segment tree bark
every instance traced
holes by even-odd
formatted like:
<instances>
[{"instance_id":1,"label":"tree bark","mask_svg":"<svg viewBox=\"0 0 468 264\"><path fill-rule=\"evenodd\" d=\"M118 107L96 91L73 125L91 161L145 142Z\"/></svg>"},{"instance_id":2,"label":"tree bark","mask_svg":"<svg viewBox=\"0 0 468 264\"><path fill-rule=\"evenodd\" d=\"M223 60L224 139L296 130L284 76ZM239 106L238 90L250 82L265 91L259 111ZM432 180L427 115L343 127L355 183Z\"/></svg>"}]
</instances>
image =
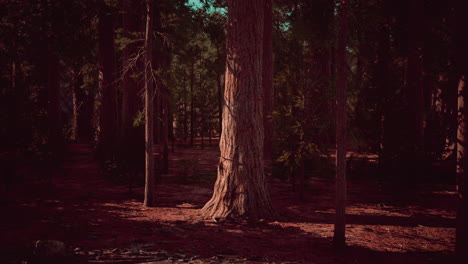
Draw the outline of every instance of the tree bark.
<instances>
[{"instance_id":1,"label":"tree bark","mask_svg":"<svg viewBox=\"0 0 468 264\"><path fill-rule=\"evenodd\" d=\"M62 136L61 129L62 129L60 101L59 71L59 61L53 49L49 45L48 49L47 66L47 85L48 103L47 107L48 113L49 130L48 134L49 138L49 145L51 153L58 158L59 153L62 143Z\"/></svg>"},{"instance_id":2,"label":"tree bark","mask_svg":"<svg viewBox=\"0 0 468 264\"><path fill-rule=\"evenodd\" d=\"M154 110L154 92L151 61L152 63L152 46L153 24L153 0L146 0L146 22L145 45L145 88L145 186L144 201L143 205L146 207L152 207L155 205L154 192L154 152L153 137L154 139L153 128L154 122L153 118Z\"/></svg>"},{"instance_id":3,"label":"tree bark","mask_svg":"<svg viewBox=\"0 0 468 264\"><path fill-rule=\"evenodd\" d=\"M468 170L468 151L467 147L468 143L468 89L467 85L468 71L468 53L467 49L468 41L468 36L466 32L466 15L468 11L468 2L459 0L455 6L455 27L454 42L456 54L455 63L456 72L459 77L458 92L458 112L457 119L458 123L457 138L457 180L458 202L456 225L456 233L455 250L457 261L459 264L468 262Z\"/></svg>"},{"instance_id":4,"label":"tree bark","mask_svg":"<svg viewBox=\"0 0 468 264\"><path fill-rule=\"evenodd\" d=\"M335 219L333 243L335 248L343 248L345 245L345 224L346 202L346 130L347 126L346 113L346 100L347 78L346 48L347 44L347 0L341 0L340 3L341 3L339 11L339 27L337 49L337 84L336 119L336 203L335 207L336 212Z\"/></svg>"},{"instance_id":5,"label":"tree bark","mask_svg":"<svg viewBox=\"0 0 468 264\"><path fill-rule=\"evenodd\" d=\"M265 0L265 4L263 43L263 60L262 83L264 95L263 124L264 122L264 156L265 160L272 160L272 146L273 124L272 118L273 104L273 63L272 40L272 30L273 26L272 19L272 0Z\"/></svg>"},{"instance_id":6,"label":"tree bark","mask_svg":"<svg viewBox=\"0 0 468 264\"><path fill-rule=\"evenodd\" d=\"M79 109L79 105L77 93L81 85L81 76L78 70L76 68L73 73L74 73L73 82L71 89L72 99L72 108L71 129L71 133L70 138L73 142L74 141L78 140L78 125Z\"/></svg>"},{"instance_id":7,"label":"tree bark","mask_svg":"<svg viewBox=\"0 0 468 264\"><path fill-rule=\"evenodd\" d=\"M184 90L183 95L184 99L183 106L183 122L184 144L188 143L187 142L188 134L188 120L187 115L188 117L187 108L188 100L187 96L188 92L187 91L185 73L184 75L183 84Z\"/></svg>"},{"instance_id":8,"label":"tree bark","mask_svg":"<svg viewBox=\"0 0 468 264\"><path fill-rule=\"evenodd\" d=\"M221 82L222 75L220 74L218 74L217 79L217 83L218 101L218 108L219 128L218 133L219 131L219 136L221 136L222 126L222 113L223 103L222 84L222 80Z\"/></svg>"},{"instance_id":9,"label":"tree bark","mask_svg":"<svg viewBox=\"0 0 468 264\"><path fill-rule=\"evenodd\" d=\"M117 112L115 84L115 63L114 40L114 18L112 14L108 14L104 7L99 14L99 23L98 27L99 35L99 83L101 94L101 102L99 118L99 133L97 149L98 157L102 160L110 159L113 154L117 125Z\"/></svg>"},{"instance_id":10,"label":"tree bark","mask_svg":"<svg viewBox=\"0 0 468 264\"><path fill-rule=\"evenodd\" d=\"M215 184L213 196L202 209L202 216L216 220L223 219L243 219L254 222L258 220L273 217L273 211L265 179L263 160L263 117L262 60L263 38L264 6L264 0L233 0L228 2L227 45L227 55L226 76L224 97L226 101L223 110L223 124L220 145L221 154L218 169L218 176Z\"/></svg>"},{"instance_id":11,"label":"tree bark","mask_svg":"<svg viewBox=\"0 0 468 264\"><path fill-rule=\"evenodd\" d=\"M190 146L193 147L194 141L194 135L195 131L194 127L195 121L194 98L194 63L193 61L191 66L190 81Z\"/></svg>"},{"instance_id":12,"label":"tree bark","mask_svg":"<svg viewBox=\"0 0 468 264\"><path fill-rule=\"evenodd\" d=\"M407 117L406 124L408 128L408 134L403 140L408 140L407 143L408 158L414 160L410 162L413 168L421 160L424 149L424 102L423 79L423 52L424 30L424 0L410 0L408 48L408 56L406 78L406 97ZM414 168L408 173L417 175L420 168ZM408 175L413 177L416 175Z\"/></svg>"}]
</instances>

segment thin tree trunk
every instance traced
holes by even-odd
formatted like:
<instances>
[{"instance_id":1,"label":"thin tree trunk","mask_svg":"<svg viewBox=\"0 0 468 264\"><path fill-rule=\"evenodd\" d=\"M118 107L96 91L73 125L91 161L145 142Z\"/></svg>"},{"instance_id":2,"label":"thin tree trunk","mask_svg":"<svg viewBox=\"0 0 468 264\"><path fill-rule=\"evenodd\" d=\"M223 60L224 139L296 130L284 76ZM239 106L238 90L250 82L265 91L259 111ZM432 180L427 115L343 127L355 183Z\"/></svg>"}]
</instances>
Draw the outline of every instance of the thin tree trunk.
<instances>
[{"instance_id":1,"label":"thin tree trunk","mask_svg":"<svg viewBox=\"0 0 468 264\"><path fill-rule=\"evenodd\" d=\"M345 223L346 201L346 130L347 126L346 115L346 100L347 78L346 48L347 42L347 0L341 0L340 3L341 3L339 11L339 28L337 48L337 92L336 115L336 199L336 211L333 242L334 247L339 248L343 248L345 245Z\"/></svg>"},{"instance_id":2,"label":"thin tree trunk","mask_svg":"<svg viewBox=\"0 0 468 264\"><path fill-rule=\"evenodd\" d=\"M145 186L144 201L143 205L146 207L151 207L155 205L154 192L155 185L154 184L154 151L153 140L154 134L153 134L154 92L151 63L152 61L152 46L153 24L153 0L146 0L146 22L145 45L145 123Z\"/></svg>"},{"instance_id":3,"label":"thin tree trunk","mask_svg":"<svg viewBox=\"0 0 468 264\"><path fill-rule=\"evenodd\" d=\"M59 67L59 62L57 57L53 50L49 46L48 50L47 67L47 78L48 106L49 138L50 150L54 155L58 155L58 153L61 147L62 139L61 141L62 136L61 131L62 125L61 121L60 98L59 73L58 69Z\"/></svg>"},{"instance_id":4,"label":"thin tree trunk","mask_svg":"<svg viewBox=\"0 0 468 264\"><path fill-rule=\"evenodd\" d=\"M194 69L194 63L193 61L191 67L190 86L190 146L193 147L194 141L194 132L195 134L194 125L195 112L194 109Z\"/></svg>"},{"instance_id":5,"label":"thin tree trunk","mask_svg":"<svg viewBox=\"0 0 468 264\"><path fill-rule=\"evenodd\" d=\"M201 148L204 149L204 139L205 121L205 111L204 113L205 107L204 108L205 103L204 102L199 106L201 119L200 125L201 143ZM199 77L199 90L202 94L203 92L203 78L202 73L200 70ZM202 65L201 54L200 52L200 65Z\"/></svg>"},{"instance_id":6,"label":"thin tree trunk","mask_svg":"<svg viewBox=\"0 0 468 264\"><path fill-rule=\"evenodd\" d=\"M468 42L468 36L466 32L466 15L468 12L468 3L465 1L458 1L455 6L455 32L453 41L456 53L455 64L456 72L459 77L458 92L458 110L457 119L458 123L457 138L457 180L458 202L456 225L456 232L455 251L457 259L457 263L461 264L468 262L468 147L468 89L467 85L468 71L468 52L467 48Z\"/></svg>"},{"instance_id":7,"label":"thin tree trunk","mask_svg":"<svg viewBox=\"0 0 468 264\"><path fill-rule=\"evenodd\" d=\"M164 89L162 93L163 99L162 97L163 105L163 119L162 117L163 125L163 132L162 130L163 138L163 166L162 171L163 175L168 173L169 165L169 112L169 93L168 88L164 85L162 85Z\"/></svg>"},{"instance_id":8,"label":"thin tree trunk","mask_svg":"<svg viewBox=\"0 0 468 264\"><path fill-rule=\"evenodd\" d=\"M221 155L218 167L218 176L215 184L213 196L202 209L202 216L216 220L225 219L246 219L253 222L261 219L270 218L273 214L270 198L266 185L263 162L263 112L262 65L264 6L264 0L232 0L228 2L227 51L226 79L224 97L226 101L223 110L223 125L220 146Z\"/></svg>"},{"instance_id":9,"label":"thin tree trunk","mask_svg":"<svg viewBox=\"0 0 468 264\"><path fill-rule=\"evenodd\" d=\"M74 74L73 82L71 90L72 96L72 108L71 129L71 134L70 139L75 142L78 138L78 125L79 107L78 103L77 92L81 84L81 77L77 69L76 71L75 69Z\"/></svg>"},{"instance_id":10,"label":"thin tree trunk","mask_svg":"<svg viewBox=\"0 0 468 264\"><path fill-rule=\"evenodd\" d=\"M184 144L188 143L187 142L188 134L188 119L187 106L188 100L187 96L188 92L187 91L185 74L184 73L183 85L184 89L183 93L184 91L183 97L184 95L183 110L183 118L184 140Z\"/></svg>"}]
</instances>

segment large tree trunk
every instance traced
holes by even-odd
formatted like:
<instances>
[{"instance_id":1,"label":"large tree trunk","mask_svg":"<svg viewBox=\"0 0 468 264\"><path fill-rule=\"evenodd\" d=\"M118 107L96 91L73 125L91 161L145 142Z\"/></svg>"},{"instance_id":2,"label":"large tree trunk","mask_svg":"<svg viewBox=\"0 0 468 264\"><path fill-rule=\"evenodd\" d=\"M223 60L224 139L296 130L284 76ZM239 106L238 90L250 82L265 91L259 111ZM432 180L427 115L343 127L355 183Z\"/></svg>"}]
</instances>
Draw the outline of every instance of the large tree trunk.
<instances>
[{"instance_id":1,"label":"large tree trunk","mask_svg":"<svg viewBox=\"0 0 468 264\"><path fill-rule=\"evenodd\" d=\"M345 245L345 223L346 201L346 130L347 126L346 113L346 100L347 78L346 48L347 42L347 0L340 0L341 3L339 13L339 28L337 48L337 84L336 119L336 206L336 211L333 242L334 247L339 248L343 248Z\"/></svg>"},{"instance_id":2,"label":"large tree trunk","mask_svg":"<svg viewBox=\"0 0 468 264\"><path fill-rule=\"evenodd\" d=\"M219 127L218 132L219 130L219 135L221 135L222 127L222 113L223 103L222 84L222 80L221 82L222 75L220 74L218 74L217 79L217 83L218 101L218 109Z\"/></svg>"},{"instance_id":3,"label":"large tree trunk","mask_svg":"<svg viewBox=\"0 0 468 264\"><path fill-rule=\"evenodd\" d=\"M457 142L457 180L458 204L456 226L456 234L455 251L457 258L457 263L466 263L468 260L468 147L468 89L467 85L468 71L468 52L467 48L468 42L468 36L466 32L466 15L468 12L468 3L465 1L459 1L455 7L455 32L454 41L456 54L455 63L456 72L459 76L458 95L458 119Z\"/></svg>"},{"instance_id":4,"label":"large tree trunk","mask_svg":"<svg viewBox=\"0 0 468 264\"><path fill-rule=\"evenodd\" d=\"M99 121L99 126L100 130L99 134L97 150L98 157L102 160L110 159L114 153L117 124L117 110L115 84L115 63L114 40L114 20L113 15L107 13L104 7L99 14L99 23L98 27L99 33L99 82L101 94L101 101Z\"/></svg>"},{"instance_id":5,"label":"large tree trunk","mask_svg":"<svg viewBox=\"0 0 468 264\"><path fill-rule=\"evenodd\" d=\"M264 125L264 156L265 160L272 160L272 146L273 124L272 120L273 102L273 64L272 41L272 29L273 25L272 20L272 0L265 0L264 19L263 48L263 60L262 83L264 95L263 121Z\"/></svg>"},{"instance_id":6,"label":"large tree trunk","mask_svg":"<svg viewBox=\"0 0 468 264\"><path fill-rule=\"evenodd\" d=\"M264 4L264 0L233 0L228 3L227 52L226 79L224 96L226 101L223 110L223 124L220 145L221 154L218 169L218 175L212 198L202 209L203 217L217 219L246 219L250 221L256 221L260 219L270 218L273 214L270 198L266 185L263 162L263 114L262 63Z\"/></svg>"},{"instance_id":7,"label":"large tree trunk","mask_svg":"<svg viewBox=\"0 0 468 264\"><path fill-rule=\"evenodd\" d=\"M154 91L152 73L152 68L151 64L152 60L152 45L153 23L153 0L146 0L146 4L147 8L146 13L145 53L144 65L145 65L145 137L145 183L144 206L151 207L155 205L154 192L154 158L153 151L154 147L153 144L154 132L153 128L154 122L153 118L154 114Z\"/></svg>"}]
</instances>

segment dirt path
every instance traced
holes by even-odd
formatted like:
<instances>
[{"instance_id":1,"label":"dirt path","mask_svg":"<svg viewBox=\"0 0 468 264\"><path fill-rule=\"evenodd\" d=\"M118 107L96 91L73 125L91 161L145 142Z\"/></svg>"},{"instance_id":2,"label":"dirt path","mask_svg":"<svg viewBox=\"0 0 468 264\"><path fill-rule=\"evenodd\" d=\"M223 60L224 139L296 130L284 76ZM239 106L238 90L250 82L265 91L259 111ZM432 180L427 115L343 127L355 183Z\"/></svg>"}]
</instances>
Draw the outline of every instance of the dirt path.
<instances>
[{"instance_id":1,"label":"dirt path","mask_svg":"<svg viewBox=\"0 0 468 264\"><path fill-rule=\"evenodd\" d=\"M177 149L171 157L170 174L163 177L163 183L157 187L158 207L149 209L141 207L143 188L139 187L129 196L127 185L118 185L101 176L98 166L92 159L91 146L75 144L70 146L62 170L55 172L53 177L42 177L33 170L26 171L28 183L15 185L9 192L7 201L2 204L2 216L0 220L0 263L18 263L29 256L36 240L62 240L75 257L73 261L81 263L297 263L449 263L452 259L454 243L455 199L453 186L430 186L413 193L398 203L373 180L350 180L347 224L347 238L349 247L343 252L333 252L329 247L333 231L333 220L334 184L332 179L312 178L308 185L305 202L300 202L290 186L272 178L269 185L274 204L279 214L277 221L254 226L231 223L216 223L201 219L198 210L210 198L213 180L216 175L217 152L215 148L199 149Z\"/></svg>"}]
</instances>

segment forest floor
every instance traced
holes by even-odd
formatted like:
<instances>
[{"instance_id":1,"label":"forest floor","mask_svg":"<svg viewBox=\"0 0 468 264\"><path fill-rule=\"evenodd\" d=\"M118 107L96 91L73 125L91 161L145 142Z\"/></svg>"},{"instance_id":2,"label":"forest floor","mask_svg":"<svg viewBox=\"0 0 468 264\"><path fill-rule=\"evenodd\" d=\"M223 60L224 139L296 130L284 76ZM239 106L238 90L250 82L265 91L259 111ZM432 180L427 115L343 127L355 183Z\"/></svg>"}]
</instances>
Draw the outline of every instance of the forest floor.
<instances>
[{"instance_id":1,"label":"forest floor","mask_svg":"<svg viewBox=\"0 0 468 264\"><path fill-rule=\"evenodd\" d=\"M218 223L200 218L199 210L211 197L219 152L216 147L206 148L176 148L171 157L169 174L163 176L162 183L157 186L157 208L142 208L143 187L135 187L131 195L127 185L117 183L102 176L97 163L93 161L91 146L84 144L71 144L65 159L62 172L57 172L46 180L33 170L24 169L25 182L11 186L2 198L0 224L0 263L33 263L24 261L31 257L36 240L55 240L64 242L69 253L63 263L347 263L351 264L368 263L451 263L453 259L456 196L454 186L439 184L424 186L406 193L403 199L392 196L389 188L379 187L378 180L366 178L351 178L348 183L347 248L343 251L333 251L330 247L333 231L334 179L327 177L313 177L308 181L304 201L299 201L297 193L292 192L290 184L270 177L269 187L274 206L279 215L276 221L259 224L255 226L238 223Z\"/></svg>"}]
</instances>

